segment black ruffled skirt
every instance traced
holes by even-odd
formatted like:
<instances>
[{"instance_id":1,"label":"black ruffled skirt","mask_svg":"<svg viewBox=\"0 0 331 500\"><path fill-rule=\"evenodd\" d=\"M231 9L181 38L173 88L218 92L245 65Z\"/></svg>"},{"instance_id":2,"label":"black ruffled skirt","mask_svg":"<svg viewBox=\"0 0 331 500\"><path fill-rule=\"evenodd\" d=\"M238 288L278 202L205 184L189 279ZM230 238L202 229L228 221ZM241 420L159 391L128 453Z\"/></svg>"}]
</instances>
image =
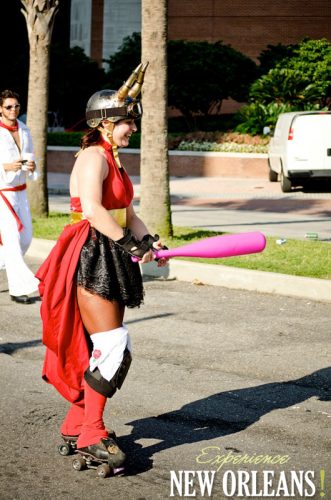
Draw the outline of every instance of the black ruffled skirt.
<instances>
[{"instance_id":1,"label":"black ruffled skirt","mask_svg":"<svg viewBox=\"0 0 331 500\"><path fill-rule=\"evenodd\" d=\"M91 227L88 238L82 248L76 275L76 284L91 292L96 294L110 301L116 300L123 305L129 307L139 307L143 300L143 284L139 264L132 262L130 255L106 236Z\"/></svg>"}]
</instances>

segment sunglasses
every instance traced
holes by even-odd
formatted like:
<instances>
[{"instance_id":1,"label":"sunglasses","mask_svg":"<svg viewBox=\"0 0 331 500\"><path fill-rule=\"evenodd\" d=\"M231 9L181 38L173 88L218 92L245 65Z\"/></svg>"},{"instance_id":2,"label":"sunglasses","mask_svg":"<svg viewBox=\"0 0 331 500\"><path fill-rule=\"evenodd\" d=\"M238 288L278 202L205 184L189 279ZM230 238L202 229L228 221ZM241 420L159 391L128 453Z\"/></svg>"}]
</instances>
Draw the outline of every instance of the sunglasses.
<instances>
[{"instance_id":1,"label":"sunglasses","mask_svg":"<svg viewBox=\"0 0 331 500\"><path fill-rule=\"evenodd\" d=\"M14 108L15 109L20 108L20 104L15 104L17 105L12 105L4 106L4 107L6 110L10 110Z\"/></svg>"},{"instance_id":2,"label":"sunglasses","mask_svg":"<svg viewBox=\"0 0 331 500\"><path fill-rule=\"evenodd\" d=\"M136 102L134 103L130 103L127 107L127 112L129 117L135 119L141 118L143 112L142 108L142 104L140 102Z\"/></svg>"}]
</instances>

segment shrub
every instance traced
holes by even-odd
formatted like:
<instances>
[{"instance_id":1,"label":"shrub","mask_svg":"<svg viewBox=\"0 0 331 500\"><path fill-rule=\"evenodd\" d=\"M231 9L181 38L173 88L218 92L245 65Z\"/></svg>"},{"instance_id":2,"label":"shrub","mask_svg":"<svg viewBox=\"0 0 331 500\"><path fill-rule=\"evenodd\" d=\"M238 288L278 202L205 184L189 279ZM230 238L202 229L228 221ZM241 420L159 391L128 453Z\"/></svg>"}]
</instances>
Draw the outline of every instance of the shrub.
<instances>
[{"instance_id":1,"label":"shrub","mask_svg":"<svg viewBox=\"0 0 331 500\"><path fill-rule=\"evenodd\" d=\"M49 132L48 134L47 145L52 146L78 147L80 146L80 141L82 136L85 132ZM135 148L140 149L140 132L132 135L130 139L130 143L129 148Z\"/></svg>"},{"instance_id":2,"label":"shrub","mask_svg":"<svg viewBox=\"0 0 331 500\"><path fill-rule=\"evenodd\" d=\"M318 103L323 97L323 90L319 84L315 83L310 83L310 79L305 74L298 70L286 68L276 68L271 70L251 85L249 96L251 101L265 104L272 103L282 103L297 107L299 109L304 109L308 106L312 106Z\"/></svg>"},{"instance_id":3,"label":"shrub","mask_svg":"<svg viewBox=\"0 0 331 500\"><path fill-rule=\"evenodd\" d=\"M306 39L294 49L293 56L285 59L282 63L282 67L286 67L293 70L298 71L307 78L314 87L319 95L319 106L322 107L326 106L329 102L331 97L331 43L325 39L316 40Z\"/></svg>"},{"instance_id":4,"label":"shrub","mask_svg":"<svg viewBox=\"0 0 331 500\"><path fill-rule=\"evenodd\" d=\"M263 104L258 102L254 102L242 107L238 112L241 122L236 128L236 131L243 133L256 134L262 134L264 126L267 126L273 129L280 113L288 112L294 110L291 106L281 103L277 103Z\"/></svg>"},{"instance_id":5,"label":"shrub","mask_svg":"<svg viewBox=\"0 0 331 500\"><path fill-rule=\"evenodd\" d=\"M294 46L290 46L289 54L277 62L275 68L270 70L268 74L263 77L252 85L250 96L253 101L259 98L255 93L258 88L260 92L264 89L269 102L271 96L277 93L279 102L286 102L293 105L302 104L305 109L309 106L313 106L317 104L321 107L325 106L328 100L331 96L331 43L325 39L316 40L306 39ZM272 82L276 86L274 92L270 92Z\"/></svg>"},{"instance_id":6,"label":"shrub","mask_svg":"<svg viewBox=\"0 0 331 500\"><path fill-rule=\"evenodd\" d=\"M49 132L47 136L47 145L52 146L80 147L80 140L84 132Z\"/></svg>"},{"instance_id":7,"label":"shrub","mask_svg":"<svg viewBox=\"0 0 331 500\"><path fill-rule=\"evenodd\" d=\"M178 145L178 150L187 151L195 151L218 152L246 153L267 153L268 147L267 145L254 145L240 144L232 142L226 142L221 144L213 142L212 143L208 142L183 141Z\"/></svg>"}]
</instances>

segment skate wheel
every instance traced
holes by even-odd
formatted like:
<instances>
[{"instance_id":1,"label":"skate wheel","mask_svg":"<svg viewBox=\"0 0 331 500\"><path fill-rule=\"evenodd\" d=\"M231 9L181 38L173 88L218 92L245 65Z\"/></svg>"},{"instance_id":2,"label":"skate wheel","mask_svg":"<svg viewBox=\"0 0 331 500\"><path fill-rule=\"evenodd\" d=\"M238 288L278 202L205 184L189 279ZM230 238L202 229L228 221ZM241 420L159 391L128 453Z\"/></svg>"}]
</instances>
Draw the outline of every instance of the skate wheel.
<instances>
[{"instance_id":1,"label":"skate wheel","mask_svg":"<svg viewBox=\"0 0 331 500\"><path fill-rule=\"evenodd\" d=\"M124 467L120 467L118 468L114 468L113 471L114 476L119 476L124 475L125 471L125 468Z\"/></svg>"},{"instance_id":2,"label":"skate wheel","mask_svg":"<svg viewBox=\"0 0 331 500\"><path fill-rule=\"evenodd\" d=\"M58 446L58 448L59 453L63 456L67 456L71 454L71 448L69 444L65 443L64 443Z\"/></svg>"},{"instance_id":3,"label":"skate wheel","mask_svg":"<svg viewBox=\"0 0 331 500\"><path fill-rule=\"evenodd\" d=\"M72 463L74 470L80 471L86 468L86 461L83 456L79 456L75 458Z\"/></svg>"},{"instance_id":4,"label":"skate wheel","mask_svg":"<svg viewBox=\"0 0 331 500\"><path fill-rule=\"evenodd\" d=\"M97 476L100 478L105 478L110 476L111 474L111 469L109 465L107 464L102 464L97 467Z\"/></svg>"}]
</instances>

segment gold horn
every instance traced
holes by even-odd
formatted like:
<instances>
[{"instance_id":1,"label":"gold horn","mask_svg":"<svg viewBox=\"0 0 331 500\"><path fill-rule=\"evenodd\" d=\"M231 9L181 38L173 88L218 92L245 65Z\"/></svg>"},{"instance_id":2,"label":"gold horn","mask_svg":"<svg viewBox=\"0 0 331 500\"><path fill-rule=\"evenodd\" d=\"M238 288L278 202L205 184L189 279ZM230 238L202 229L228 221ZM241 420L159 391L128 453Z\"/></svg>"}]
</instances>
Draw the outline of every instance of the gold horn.
<instances>
[{"instance_id":1,"label":"gold horn","mask_svg":"<svg viewBox=\"0 0 331 500\"><path fill-rule=\"evenodd\" d=\"M129 91L128 94L131 98L133 98L137 97L141 90L143 84L145 72L148 66L149 62L148 62L141 66L141 68L135 84L133 86Z\"/></svg>"},{"instance_id":2,"label":"gold horn","mask_svg":"<svg viewBox=\"0 0 331 500\"><path fill-rule=\"evenodd\" d=\"M139 76L141 69L143 65L144 64L140 63L123 85L122 85L118 91L117 95L120 100L124 100L127 96L129 91Z\"/></svg>"}]
</instances>

